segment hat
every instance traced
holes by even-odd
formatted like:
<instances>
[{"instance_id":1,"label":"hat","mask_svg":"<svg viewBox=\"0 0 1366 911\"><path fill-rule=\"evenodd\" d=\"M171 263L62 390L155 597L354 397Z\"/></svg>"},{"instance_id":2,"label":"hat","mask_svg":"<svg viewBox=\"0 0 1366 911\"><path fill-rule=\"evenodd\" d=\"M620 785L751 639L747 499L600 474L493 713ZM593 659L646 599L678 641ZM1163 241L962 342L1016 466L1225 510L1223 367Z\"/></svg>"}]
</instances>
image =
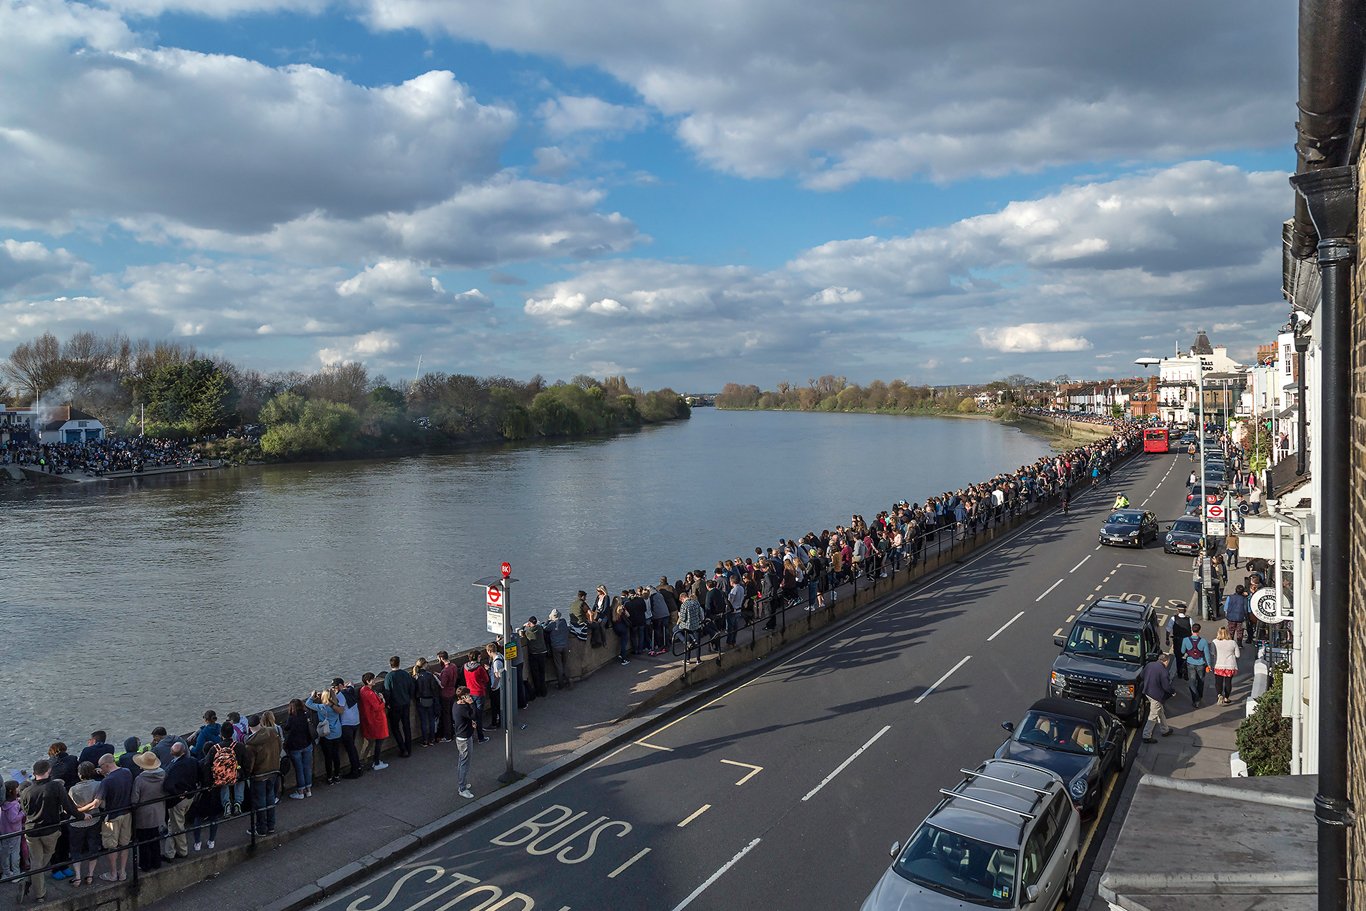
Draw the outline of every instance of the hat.
<instances>
[{"instance_id":1,"label":"hat","mask_svg":"<svg viewBox=\"0 0 1366 911\"><path fill-rule=\"evenodd\" d=\"M144 770L154 770L160 768L161 764L160 760L156 754L150 751L135 754L133 761L140 768Z\"/></svg>"},{"instance_id":2,"label":"hat","mask_svg":"<svg viewBox=\"0 0 1366 911\"><path fill-rule=\"evenodd\" d=\"M538 622L538 621L535 615L530 615L527 621L533 624Z\"/></svg>"},{"instance_id":3,"label":"hat","mask_svg":"<svg viewBox=\"0 0 1366 911\"><path fill-rule=\"evenodd\" d=\"M334 677L331 685L339 687L345 684L344 678L340 677Z\"/></svg>"}]
</instances>

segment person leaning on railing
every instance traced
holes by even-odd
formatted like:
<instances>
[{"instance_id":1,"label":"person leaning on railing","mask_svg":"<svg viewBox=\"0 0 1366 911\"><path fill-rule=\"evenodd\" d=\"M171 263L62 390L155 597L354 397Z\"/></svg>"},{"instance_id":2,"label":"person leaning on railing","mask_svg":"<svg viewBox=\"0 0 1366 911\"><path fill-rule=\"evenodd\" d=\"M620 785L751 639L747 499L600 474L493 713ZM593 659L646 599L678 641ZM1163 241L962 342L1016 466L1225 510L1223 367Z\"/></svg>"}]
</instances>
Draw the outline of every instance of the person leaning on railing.
<instances>
[{"instance_id":1,"label":"person leaning on railing","mask_svg":"<svg viewBox=\"0 0 1366 911\"><path fill-rule=\"evenodd\" d=\"M51 763L44 758L33 764L33 781L21 791L20 806L25 818L25 832L30 854L29 869L36 872L29 876L21 897L30 897L39 902L43 901L46 895L47 868L62 832L63 820L89 818L72 801L62 781L51 778Z\"/></svg>"}]
</instances>

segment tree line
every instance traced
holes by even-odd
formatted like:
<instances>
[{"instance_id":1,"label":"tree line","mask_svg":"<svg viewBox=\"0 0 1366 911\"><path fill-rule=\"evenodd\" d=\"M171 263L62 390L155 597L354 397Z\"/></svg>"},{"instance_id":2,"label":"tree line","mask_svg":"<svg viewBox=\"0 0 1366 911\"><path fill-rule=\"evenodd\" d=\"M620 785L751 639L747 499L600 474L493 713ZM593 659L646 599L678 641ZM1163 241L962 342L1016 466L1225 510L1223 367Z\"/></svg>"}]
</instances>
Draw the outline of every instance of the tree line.
<instances>
[{"instance_id":1,"label":"tree line","mask_svg":"<svg viewBox=\"0 0 1366 911\"><path fill-rule=\"evenodd\" d=\"M866 386L848 382L845 377L825 375L802 386L780 381L774 390L761 390L758 386L727 383L715 399L718 408L842 412L881 412L910 414L977 411L975 399L955 389L945 389L927 386L912 386L899 379L888 382L874 380Z\"/></svg>"},{"instance_id":2,"label":"tree line","mask_svg":"<svg viewBox=\"0 0 1366 911\"><path fill-rule=\"evenodd\" d=\"M261 453L283 458L442 448L469 442L562 437L609 431L690 416L683 397L668 388L643 393L621 377L594 378L582 375L549 385L540 375L528 381L431 372L414 381L392 382L355 362L327 366L314 373L283 371L267 373L241 367L222 357L202 354L189 344L80 332L63 341L50 333L17 345L0 366L0 401L68 404L90 413L115 432L133 436L144 429L147 436L200 439L233 431L254 440L259 433Z\"/></svg>"}]
</instances>

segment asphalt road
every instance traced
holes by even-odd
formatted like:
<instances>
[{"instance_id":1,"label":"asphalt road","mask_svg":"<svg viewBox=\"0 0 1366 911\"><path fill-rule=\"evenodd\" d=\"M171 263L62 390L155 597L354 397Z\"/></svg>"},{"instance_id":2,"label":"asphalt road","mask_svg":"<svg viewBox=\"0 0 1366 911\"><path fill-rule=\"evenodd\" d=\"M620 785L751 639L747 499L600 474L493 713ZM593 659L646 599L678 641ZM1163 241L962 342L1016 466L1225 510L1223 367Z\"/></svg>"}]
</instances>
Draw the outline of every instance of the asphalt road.
<instances>
[{"instance_id":1,"label":"asphalt road","mask_svg":"<svg viewBox=\"0 0 1366 911\"><path fill-rule=\"evenodd\" d=\"M587 911L591 909L856 909L889 863L888 847L908 835L960 773L990 756L1005 736L999 723L1016 719L1044 692L1058 634L1081 606L1104 594L1168 603L1189 598L1189 559L1162 554L1160 542L1137 551L1097 546L1097 529L1117 491L1157 512L1162 528L1182 512L1186 465L1175 456L1139 456L1115 473L1111 482L1073 501L1071 516L1046 513L964 563L890 600L851 625L816 640L777 666L414 858L320 906L341 911ZM496 761L485 750L474 762Z\"/></svg>"}]
</instances>

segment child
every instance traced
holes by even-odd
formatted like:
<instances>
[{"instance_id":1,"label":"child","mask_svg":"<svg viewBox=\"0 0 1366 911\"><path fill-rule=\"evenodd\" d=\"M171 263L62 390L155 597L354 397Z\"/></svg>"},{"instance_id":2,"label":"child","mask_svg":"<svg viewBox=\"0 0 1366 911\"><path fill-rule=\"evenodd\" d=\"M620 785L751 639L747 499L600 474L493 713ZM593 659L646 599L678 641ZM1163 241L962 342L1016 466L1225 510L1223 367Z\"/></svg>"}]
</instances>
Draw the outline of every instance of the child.
<instances>
[{"instance_id":1,"label":"child","mask_svg":"<svg viewBox=\"0 0 1366 911\"><path fill-rule=\"evenodd\" d=\"M7 879L20 875L21 843L25 818L19 804L19 783L13 780L5 782L3 805L0 803L0 877Z\"/></svg>"}]
</instances>

